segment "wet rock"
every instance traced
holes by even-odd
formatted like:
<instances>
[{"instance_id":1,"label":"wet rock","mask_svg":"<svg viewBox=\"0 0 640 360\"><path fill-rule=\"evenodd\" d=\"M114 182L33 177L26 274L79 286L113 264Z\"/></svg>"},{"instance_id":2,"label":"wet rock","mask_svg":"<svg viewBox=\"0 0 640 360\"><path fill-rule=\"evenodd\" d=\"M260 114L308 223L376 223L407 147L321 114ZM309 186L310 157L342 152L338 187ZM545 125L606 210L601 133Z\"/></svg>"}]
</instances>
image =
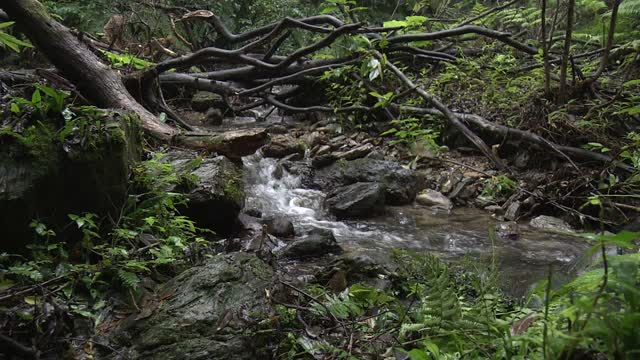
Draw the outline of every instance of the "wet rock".
<instances>
[{"instance_id":1,"label":"wet rock","mask_svg":"<svg viewBox=\"0 0 640 360\"><path fill-rule=\"evenodd\" d=\"M175 151L167 154L163 160L171 164L176 170L178 175L193 182L168 191L176 191L184 193L190 201L188 205L182 212L196 221L199 226L213 229L217 232L224 234L232 232L237 222L237 217L244 205L245 200L243 168L222 156L211 158L199 158L197 153L190 151Z\"/></svg>"},{"instance_id":2,"label":"wet rock","mask_svg":"<svg viewBox=\"0 0 640 360\"><path fill-rule=\"evenodd\" d=\"M540 229L565 232L568 231L572 232L573 228L567 223L564 220L550 216L542 215L535 218L530 221L530 226Z\"/></svg>"},{"instance_id":3,"label":"wet rock","mask_svg":"<svg viewBox=\"0 0 640 360\"><path fill-rule=\"evenodd\" d=\"M223 122L223 115L221 110L217 108L209 108L206 113L205 116L205 123L208 125L213 125L217 126L222 124Z\"/></svg>"},{"instance_id":4,"label":"wet rock","mask_svg":"<svg viewBox=\"0 0 640 360\"><path fill-rule=\"evenodd\" d=\"M332 253L341 253L342 251L333 234L330 230L320 229L314 229L311 233L287 245L281 252L281 258L299 259L313 257L320 257Z\"/></svg>"},{"instance_id":5,"label":"wet rock","mask_svg":"<svg viewBox=\"0 0 640 360\"><path fill-rule=\"evenodd\" d=\"M511 204L510 204L505 212L504 218L509 221L513 221L517 219L519 217L522 205L521 202L516 200L516 201L511 202Z\"/></svg>"},{"instance_id":6,"label":"wet rock","mask_svg":"<svg viewBox=\"0 0 640 360\"><path fill-rule=\"evenodd\" d=\"M283 161L278 164L280 168L295 176L299 177L301 185L306 188L313 188L313 182L314 170L311 166L307 161Z\"/></svg>"},{"instance_id":7,"label":"wet rock","mask_svg":"<svg viewBox=\"0 0 640 360\"><path fill-rule=\"evenodd\" d=\"M217 256L201 266L190 268L163 286L158 293L165 294L163 300L156 303L156 308L149 317L142 318L138 315L134 315L122 322L120 326L111 336L111 340L119 347L124 346L128 359L156 359L160 360L179 359L245 359L270 358L270 353L266 345L271 335L258 333L246 330L269 318L271 309L264 294L273 284L274 273L270 266L253 255L244 253L235 253L229 255Z\"/></svg>"},{"instance_id":8,"label":"wet rock","mask_svg":"<svg viewBox=\"0 0 640 360\"><path fill-rule=\"evenodd\" d=\"M289 220L281 216L268 219L264 222L267 227L267 231L268 233L277 237L290 238L295 237L295 231L293 223Z\"/></svg>"},{"instance_id":9,"label":"wet rock","mask_svg":"<svg viewBox=\"0 0 640 360\"><path fill-rule=\"evenodd\" d=\"M436 191L426 191L418 194L416 198L416 202L421 205L427 206L449 210L453 207L452 201L441 193Z\"/></svg>"},{"instance_id":10,"label":"wet rock","mask_svg":"<svg viewBox=\"0 0 640 360\"><path fill-rule=\"evenodd\" d=\"M259 209L253 208L248 208L243 211L244 214L257 218L262 218L262 213Z\"/></svg>"},{"instance_id":11,"label":"wet rock","mask_svg":"<svg viewBox=\"0 0 640 360\"><path fill-rule=\"evenodd\" d=\"M196 92L192 98L191 104L193 111L207 111L209 108L226 109L227 106L224 100L220 95L210 92L200 91Z\"/></svg>"},{"instance_id":12,"label":"wet rock","mask_svg":"<svg viewBox=\"0 0 640 360\"><path fill-rule=\"evenodd\" d=\"M329 153L328 154L324 154L320 155L317 156L312 159L312 166L317 169L319 169L330 165L334 163L337 159L335 155L336 154Z\"/></svg>"},{"instance_id":13,"label":"wet rock","mask_svg":"<svg viewBox=\"0 0 640 360\"><path fill-rule=\"evenodd\" d=\"M367 158L355 159L357 160L348 161L340 160L329 166L316 170L314 181L315 186L329 193L338 187L352 184L358 182L375 182L381 184L385 189L385 203L392 205L402 205L411 203L415 198L419 185L419 177L412 171L404 168L397 163L389 161L385 161Z\"/></svg>"},{"instance_id":14,"label":"wet rock","mask_svg":"<svg viewBox=\"0 0 640 360\"><path fill-rule=\"evenodd\" d=\"M518 240L520 236L519 228L517 223L513 221L508 222L501 222L496 225L496 233L499 238L506 240Z\"/></svg>"},{"instance_id":15,"label":"wet rock","mask_svg":"<svg viewBox=\"0 0 640 360\"><path fill-rule=\"evenodd\" d=\"M293 137L289 135L276 135L272 137L271 142L262 148L262 152L265 157L282 158L291 154L298 154L303 155L305 150L305 146L300 140Z\"/></svg>"},{"instance_id":16,"label":"wet rock","mask_svg":"<svg viewBox=\"0 0 640 360\"><path fill-rule=\"evenodd\" d=\"M328 197L325 201L325 205L333 215L340 219L351 218L360 218L369 217L380 213L383 209L385 197L385 192L383 186L378 183L361 182L338 188L332 193Z\"/></svg>"}]
</instances>

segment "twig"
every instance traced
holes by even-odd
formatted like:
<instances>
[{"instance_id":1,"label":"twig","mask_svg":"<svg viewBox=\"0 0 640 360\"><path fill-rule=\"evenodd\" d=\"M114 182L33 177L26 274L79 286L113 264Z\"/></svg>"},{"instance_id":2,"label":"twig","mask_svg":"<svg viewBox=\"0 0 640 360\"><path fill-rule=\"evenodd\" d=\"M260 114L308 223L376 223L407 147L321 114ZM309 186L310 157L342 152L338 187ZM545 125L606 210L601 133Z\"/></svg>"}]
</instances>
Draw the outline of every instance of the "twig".
<instances>
[{"instance_id":1,"label":"twig","mask_svg":"<svg viewBox=\"0 0 640 360\"><path fill-rule=\"evenodd\" d=\"M7 336L0 334L0 340L8 345L12 348L16 350L23 355L27 356L34 359L39 357L37 350L28 347Z\"/></svg>"},{"instance_id":2,"label":"twig","mask_svg":"<svg viewBox=\"0 0 640 360\"><path fill-rule=\"evenodd\" d=\"M346 335L347 331L348 332L345 325L338 319L325 304L313 296L302 290L292 285L281 280L279 280L280 283L293 290L299 293L316 303L323 307L327 313L327 314L331 316L335 323L341 325Z\"/></svg>"}]
</instances>

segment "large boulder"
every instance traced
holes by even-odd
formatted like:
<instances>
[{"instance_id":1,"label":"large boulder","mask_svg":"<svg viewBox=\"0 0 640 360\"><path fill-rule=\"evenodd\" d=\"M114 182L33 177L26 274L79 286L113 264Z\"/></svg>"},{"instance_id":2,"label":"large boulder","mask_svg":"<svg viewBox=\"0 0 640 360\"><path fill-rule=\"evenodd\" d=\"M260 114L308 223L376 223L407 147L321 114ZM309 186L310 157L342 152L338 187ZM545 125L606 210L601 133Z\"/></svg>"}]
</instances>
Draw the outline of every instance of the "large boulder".
<instances>
[{"instance_id":1,"label":"large boulder","mask_svg":"<svg viewBox=\"0 0 640 360\"><path fill-rule=\"evenodd\" d=\"M372 216L382 212L385 200L385 189L381 184L368 182L360 182L353 184L337 188L325 201L325 205L329 210L333 214L339 219L354 218L363 218Z\"/></svg>"},{"instance_id":2,"label":"large boulder","mask_svg":"<svg viewBox=\"0 0 640 360\"><path fill-rule=\"evenodd\" d=\"M218 256L208 261L205 265L191 268L167 283L157 292L159 300L151 316L137 314L122 322L121 326L110 336L114 347L123 347L122 353L131 359L204 359L248 359L269 358L270 353L267 346L272 336L270 332L260 333L261 326L269 330L273 325L267 320L272 312L264 292L273 285L274 272L270 266L253 255L244 253L235 253L230 255Z\"/></svg>"},{"instance_id":3,"label":"large boulder","mask_svg":"<svg viewBox=\"0 0 640 360\"><path fill-rule=\"evenodd\" d=\"M66 125L64 139L59 139L56 130L49 124L40 123L19 133L7 130L0 133L0 226L2 233L0 250L21 251L26 243L34 238L28 223L37 218L51 226L62 228L68 221L67 214L89 212L118 217L121 206L126 199L130 170L141 155L139 122L136 116L126 112L106 110L100 114L100 123L85 127Z\"/></svg>"},{"instance_id":4,"label":"large boulder","mask_svg":"<svg viewBox=\"0 0 640 360\"><path fill-rule=\"evenodd\" d=\"M235 230L238 224L238 215L243 208L245 203L244 178L243 167L222 156L211 158L200 158L197 153L190 151L174 151L165 155L164 160L173 166L178 175L186 179L186 183L169 190L185 193L189 201L187 207L183 209L183 213L195 221L201 227L210 228L221 234L228 234Z\"/></svg>"},{"instance_id":5,"label":"large boulder","mask_svg":"<svg viewBox=\"0 0 640 360\"><path fill-rule=\"evenodd\" d=\"M347 161L341 160L331 165L315 171L314 185L324 191L330 192L339 187L352 184L359 182L373 182L381 184L385 189L385 202L390 205L402 205L411 203L414 200L420 184L419 177L412 171L404 168L397 163L393 162L368 158L355 159L357 160Z\"/></svg>"}]
</instances>

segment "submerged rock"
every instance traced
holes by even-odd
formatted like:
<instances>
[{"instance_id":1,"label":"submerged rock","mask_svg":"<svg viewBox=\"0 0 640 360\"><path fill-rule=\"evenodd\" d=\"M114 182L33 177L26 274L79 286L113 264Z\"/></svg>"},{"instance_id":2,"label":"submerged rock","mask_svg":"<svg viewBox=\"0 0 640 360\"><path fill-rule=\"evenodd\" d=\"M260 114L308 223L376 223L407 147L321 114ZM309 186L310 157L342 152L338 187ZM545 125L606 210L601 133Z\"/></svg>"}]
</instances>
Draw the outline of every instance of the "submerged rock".
<instances>
[{"instance_id":1,"label":"submerged rock","mask_svg":"<svg viewBox=\"0 0 640 360\"><path fill-rule=\"evenodd\" d=\"M338 188L326 199L325 204L331 213L340 219L351 218L360 218L369 217L380 213L383 209L385 198L385 191L383 186L378 183L364 182L359 182L354 184Z\"/></svg>"},{"instance_id":2,"label":"submerged rock","mask_svg":"<svg viewBox=\"0 0 640 360\"><path fill-rule=\"evenodd\" d=\"M530 226L540 229L556 231L567 232L573 232L573 229L568 223L561 219L550 216L542 215L535 218L530 221Z\"/></svg>"},{"instance_id":3,"label":"submerged rock","mask_svg":"<svg viewBox=\"0 0 640 360\"><path fill-rule=\"evenodd\" d=\"M299 259L314 257L320 257L332 253L341 253L342 251L331 230L315 229L309 234L289 244L281 251L280 256L284 258Z\"/></svg>"},{"instance_id":4,"label":"submerged rock","mask_svg":"<svg viewBox=\"0 0 640 360\"><path fill-rule=\"evenodd\" d=\"M353 184L359 182L372 182L381 184L385 190L385 203L392 205L402 205L411 203L415 198L419 184L419 177L412 171L404 168L397 163L389 161L378 160L369 158L355 159L357 160L347 161L341 160L331 165L321 169L316 170L314 181L315 186L329 193L338 187Z\"/></svg>"},{"instance_id":5,"label":"submerged rock","mask_svg":"<svg viewBox=\"0 0 640 360\"><path fill-rule=\"evenodd\" d=\"M265 289L269 289L273 284L274 273L270 266L253 255L244 253L217 256L202 266L190 268L163 286L158 293L163 298L151 316L141 319L134 314L122 324L111 336L112 341L123 348L129 359L245 359L270 358L267 348L271 335L267 332L261 335L258 331L260 327L271 328L268 320L271 309L265 295Z\"/></svg>"},{"instance_id":6,"label":"submerged rock","mask_svg":"<svg viewBox=\"0 0 640 360\"><path fill-rule=\"evenodd\" d=\"M452 202L445 196L441 193L436 191L426 191L418 194L416 198L416 202L421 205L434 207L446 210L450 210L453 206Z\"/></svg>"},{"instance_id":7,"label":"submerged rock","mask_svg":"<svg viewBox=\"0 0 640 360\"><path fill-rule=\"evenodd\" d=\"M244 178L243 168L222 156L211 158L200 158L197 153L190 151L177 151L166 154L164 161L168 162L175 168L178 175L186 179L187 184L171 190L184 193L187 197L189 202L183 213L193 219L199 226L209 228L223 234L227 234L233 231L237 223L237 218L245 203Z\"/></svg>"}]
</instances>

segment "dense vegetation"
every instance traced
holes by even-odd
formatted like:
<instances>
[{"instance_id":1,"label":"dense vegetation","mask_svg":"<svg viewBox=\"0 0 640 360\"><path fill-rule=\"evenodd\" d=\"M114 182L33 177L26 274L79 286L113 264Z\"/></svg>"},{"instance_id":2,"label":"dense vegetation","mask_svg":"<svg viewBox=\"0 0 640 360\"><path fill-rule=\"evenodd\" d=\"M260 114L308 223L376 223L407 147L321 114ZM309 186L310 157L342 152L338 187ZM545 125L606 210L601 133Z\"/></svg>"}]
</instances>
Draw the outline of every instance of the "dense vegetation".
<instances>
[{"instance_id":1,"label":"dense vegetation","mask_svg":"<svg viewBox=\"0 0 640 360\"><path fill-rule=\"evenodd\" d=\"M295 98L277 101L275 92L261 95L262 99L292 112L320 112L336 116L346 132L365 130L402 149L407 167L437 159L451 149L477 145L470 136L462 136L450 118L461 120L490 152L484 152L499 171L486 181L482 194L488 203L498 203L521 191L535 192L555 212L566 212L598 233L583 235L600 260L586 272L562 287L553 287L553 272L525 299L511 299L500 288L500 274L495 259L451 265L429 254L396 253L397 271L387 275L390 285L382 290L365 281L337 291L321 284L289 289L295 295L283 301L272 300L275 311L256 332L273 334L268 345L274 358L408 359L632 359L640 356L640 262L635 233L617 232L640 212L640 0L492 1L410 0L397 2L336 0L220 1L64 1L42 1L54 18L99 42L112 40L103 25L115 14L127 14L119 41L95 52L121 74L151 72L166 61L166 50L182 54L212 46L238 49L242 47L219 33L209 21L178 21L178 14L207 8L220 17L231 33L238 34L288 18L302 18L319 14L331 15L348 25L362 22L364 27L341 34L330 43L304 55L302 61L327 61L327 65L296 84L311 93L315 101L307 104ZM134 165L125 198L117 218L91 211L31 221L33 241L19 250L0 254L1 344L29 358L60 358L78 343L74 334L82 321L99 324L114 299L137 308L144 291L144 278L167 279L226 250L227 243L211 229L204 229L180 212L188 205L180 189L190 188L197 179L165 162L155 138L146 144L147 159ZM78 146L86 155L103 148L102 139L117 138L106 111L100 109L73 87L41 85L23 85L1 100L0 145L31 159L43 159L41 167L56 166L43 155L53 148ZM0 23L1 56L18 56L17 65L37 67L46 57L21 34L20 19ZM294 28L277 39L273 57L280 58L323 40L325 32L309 27ZM506 164L523 145L541 170L560 173L556 179L530 188L524 179L523 172ZM429 39L418 36L471 24L498 31L494 37L466 31L459 36ZM200 62L187 65L188 75L232 69L236 64L231 61L213 65ZM155 110L162 122L179 121L166 106ZM176 99L167 101L179 107L187 91L170 89ZM268 83L268 78L248 80L250 90ZM413 36L415 40L394 44L389 39ZM626 255L610 256L609 248L623 248ZM96 340L95 346L117 354L116 350ZM160 50L149 45L166 38ZM201 158L186 166L197 169ZM166 66L167 74L182 66Z\"/></svg>"}]
</instances>

